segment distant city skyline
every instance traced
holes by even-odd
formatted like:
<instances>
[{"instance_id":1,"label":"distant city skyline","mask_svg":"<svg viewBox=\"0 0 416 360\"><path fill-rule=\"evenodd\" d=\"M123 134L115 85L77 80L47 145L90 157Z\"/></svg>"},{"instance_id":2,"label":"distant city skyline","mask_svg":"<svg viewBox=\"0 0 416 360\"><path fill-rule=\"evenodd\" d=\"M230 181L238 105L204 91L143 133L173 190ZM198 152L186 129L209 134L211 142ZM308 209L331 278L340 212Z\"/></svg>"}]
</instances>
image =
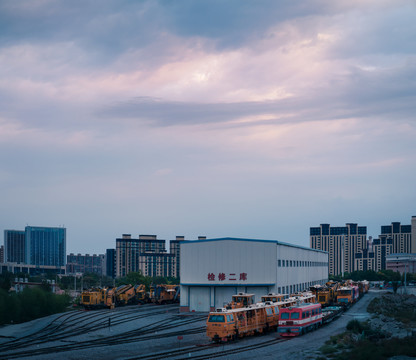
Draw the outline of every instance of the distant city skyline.
<instances>
[{"instance_id":1,"label":"distant city skyline","mask_svg":"<svg viewBox=\"0 0 416 360\"><path fill-rule=\"evenodd\" d=\"M116 243L116 239L121 237L125 234L129 234L134 238L140 235L151 235L156 236L158 240L166 240L167 248L169 253L169 240L177 240L177 236L183 236L187 240L198 240L198 238L203 237L210 239L224 237L220 235L214 236L208 236L200 234L195 236L178 235L162 237L155 233L153 234L141 232L121 232L120 234L111 239L107 242L104 242L110 244L104 248L90 248L90 251L82 251L75 249L71 250L71 242L67 240L67 249L66 254L84 254L94 255L105 254L107 249L115 249ZM322 222L308 228L308 237L307 242L299 242L273 237L252 236L251 238L267 240L276 240L306 247L310 247L310 228L316 226L323 224L331 224L328 222ZM367 240L371 237L374 239L381 235L383 226L390 226L395 220L378 225L378 230L373 233L369 233L369 228L366 224L355 223L359 226L367 227ZM348 221L343 223L336 223L331 226L335 227L342 227L346 224L350 224L355 222ZM396 221L402 225L411 225L411 216L409 221ZM17 229L3 229L2 234L6 230L21 231ZM247 236L237 236L240 238L250 238ZM41 225L32 225L30 226L39 226L44 227ZM65 227L67 235L69 231ZM4 245L3 241L0 245ZM62 225L57 227L64 227Z\"/></svg>"},{"instance_id":2,"label":"distant city skyline","mask_svg":"<svg viewBox=\"0 0 416 360\"><path fill-rule=\"evenodd\" d=\"M205 0L169 2L153 0L133 1L67 2L52 0L23 2L1 1L0 11L0 229L23 229L26 225L55 227L64 226L67 230L67 253L105 253L123 233L155 235L168 241L182 235L191 240L199 236L273 239L309 247L309 228L326 222L339 227L354 222L367 227L368 236L378 237L381 226L397 221L407 225L416 213L416 91L414 81L416 74L416 5L412 0L360 1L281 1L261 0L254 2Z\"/></svg>"}]
</instances>

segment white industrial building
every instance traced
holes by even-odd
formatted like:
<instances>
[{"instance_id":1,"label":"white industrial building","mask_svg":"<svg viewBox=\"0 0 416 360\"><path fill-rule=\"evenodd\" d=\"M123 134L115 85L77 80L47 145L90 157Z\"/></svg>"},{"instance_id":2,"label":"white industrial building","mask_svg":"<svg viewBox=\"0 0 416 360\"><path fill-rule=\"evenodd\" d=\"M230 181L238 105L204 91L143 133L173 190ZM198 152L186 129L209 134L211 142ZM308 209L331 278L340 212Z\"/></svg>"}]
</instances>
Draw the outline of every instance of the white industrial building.
<instances>
[{"instance_id":1,"label":"white industrial building","mask_svg":"<svg viewBox=\"0 0 416 360\"><path fill-rule=\"evenodd\" d=\"M180 245L181 257L180 255L181 292L180 301L181 311L211 311L222 306L230 301L232 295L242 292L255 294L255 301L259 301L261 296L272 292L288 294L306 289L313 284L323 284L328 281L328 253L322 251L289 244L274 240L263 240L232 238L218 238L194 241L181 241Z\"/></svg>"}]
</instances>

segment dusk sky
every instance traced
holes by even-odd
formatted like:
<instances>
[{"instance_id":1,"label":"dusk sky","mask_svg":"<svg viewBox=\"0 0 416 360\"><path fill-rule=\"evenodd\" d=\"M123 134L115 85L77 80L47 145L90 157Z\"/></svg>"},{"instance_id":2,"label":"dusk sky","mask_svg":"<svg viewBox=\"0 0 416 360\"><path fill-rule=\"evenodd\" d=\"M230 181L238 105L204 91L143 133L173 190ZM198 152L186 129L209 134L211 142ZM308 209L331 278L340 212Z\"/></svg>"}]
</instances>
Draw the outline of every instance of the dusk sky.
<instances>
[{"instance_id":1,"label":"dusk sky","mask_svg":"<svg viewBox=\"0 0 416 360\"><path fill-rule=\"evenodd\" d=\"M0 230L39 226L65 226L67 230L67 253L105 253L123 233L154 234L167 241L180 234L191 240L198 236L273 239L309 247L309 228L326 222L339 227L350 221L368 227L368 235L378 237L381 226L397 221L408 225L416 211L416 8L415 0L266 1L223 0L139 1L104 1L0 0Z\"/></svg>"}]
</instances>

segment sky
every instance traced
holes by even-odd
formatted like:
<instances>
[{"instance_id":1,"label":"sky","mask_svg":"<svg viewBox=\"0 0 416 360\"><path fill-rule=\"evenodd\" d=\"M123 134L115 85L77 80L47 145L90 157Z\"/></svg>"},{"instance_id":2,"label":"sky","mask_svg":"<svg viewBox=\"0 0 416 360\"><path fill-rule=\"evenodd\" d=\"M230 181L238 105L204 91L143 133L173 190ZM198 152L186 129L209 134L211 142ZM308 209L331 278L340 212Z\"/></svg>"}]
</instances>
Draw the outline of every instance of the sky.
<instances>
[{"instance_id":1,"label":"sky","mask_svg":"<svg viewBox=\"0 0 416 360\"><path fill-rule=\"evenodd\" d=\"M180 235L191 241L199 236L271 239L309 247L309 228L325 222L338 227L352 222L367 227L369 236L378 237L381 226L396 221L409 225L416 209L416 3L412 0L308 0L259 0L103 1L0 0L0 229L24 229L25 225L67 227L67 253L104 253L123 234L154 234L166 241Z\"/></svg>"}]
</instances>

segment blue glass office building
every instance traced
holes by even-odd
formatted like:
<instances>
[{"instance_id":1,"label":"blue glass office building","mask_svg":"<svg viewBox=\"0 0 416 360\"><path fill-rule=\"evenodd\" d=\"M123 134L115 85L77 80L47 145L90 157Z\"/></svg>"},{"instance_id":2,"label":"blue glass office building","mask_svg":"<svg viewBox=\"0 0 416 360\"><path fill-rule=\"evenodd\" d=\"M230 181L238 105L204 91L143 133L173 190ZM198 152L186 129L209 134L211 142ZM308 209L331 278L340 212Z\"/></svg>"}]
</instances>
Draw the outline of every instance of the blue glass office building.
<instances>
[{"instance_id":1,"label":"blue glass office building","mask_svg":"<svg viewBox=\"0 0 416 360\"><path fill-rule=\"evenodd\" d=\"M27 226L25 227L26 245L27 243L26 252L26 259L29 264L41 266L41 265L54 266L66 266L66 228L39 227Z\"/></svg>"},{"instance_id":2,"label":"blue glass office building","mask_svg":"<svg viewBox=\"0 0 416 360\"><path fill-rule=\"evenodd\" d=\"M22 264L26 263L26 253L25 232L22 230L4 230L4 261L7 262L18 263L22 263Z\"/></svg>"}]
</instances>

